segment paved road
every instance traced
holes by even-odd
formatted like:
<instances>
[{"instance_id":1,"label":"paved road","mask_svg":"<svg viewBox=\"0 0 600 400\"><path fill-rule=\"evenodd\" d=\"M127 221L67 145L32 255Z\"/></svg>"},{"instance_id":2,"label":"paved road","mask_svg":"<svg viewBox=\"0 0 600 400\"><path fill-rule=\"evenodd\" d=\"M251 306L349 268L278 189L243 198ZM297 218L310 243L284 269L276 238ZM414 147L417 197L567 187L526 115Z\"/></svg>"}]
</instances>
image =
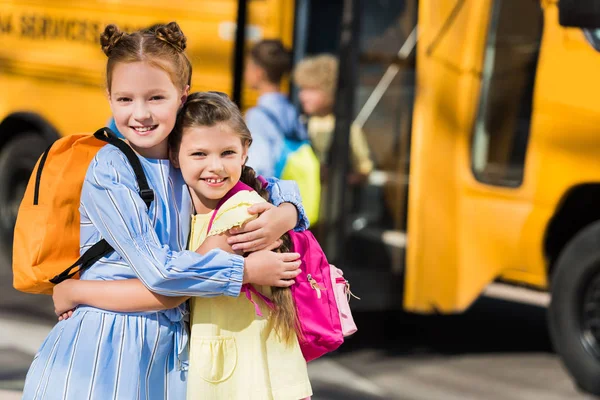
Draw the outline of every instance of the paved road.
<instances>
[{"instance_id":1,"label":"paved road","mask_svg":"<svg viewBox=\"0 0 600 400\"><path fill-rule=\"evenodd\" d=\"M309 368L315 394L313 400L373 400L377 399L428 400L563 400L584 400L593 398L577 392L552 350L547 333L544 308L508 302L496 299L482 298L467 313L457 316L419 316L398 312L356 313L356 319L360 330L335 353L310 363ZM49 297L20 294L10 287L10 274L5 271L0 273L0 399L17 399L29 364L34 353L53 323L52 307Z\"/></svg>"},{"instance_id":2,"label":"paved road","mask_svg":"<svg viewBox=\"0 0 600 400\"><path fill-rule=\"evenodd\" d=\"M577 392L552 349L546 329L545 308L483 298L465 315L427 317L395 313L379 313L359 315L359 321L362 332L349 340L341 351L331 357L331 361L352 371L380 390L381 398L411 400L450 400L479 399L502 400L517 399L530 400L592 399L592 397ZM355 397L333 395L332 399L352 398L361 399L379 398L359 395Z\"/></svg>"}]
</instances>

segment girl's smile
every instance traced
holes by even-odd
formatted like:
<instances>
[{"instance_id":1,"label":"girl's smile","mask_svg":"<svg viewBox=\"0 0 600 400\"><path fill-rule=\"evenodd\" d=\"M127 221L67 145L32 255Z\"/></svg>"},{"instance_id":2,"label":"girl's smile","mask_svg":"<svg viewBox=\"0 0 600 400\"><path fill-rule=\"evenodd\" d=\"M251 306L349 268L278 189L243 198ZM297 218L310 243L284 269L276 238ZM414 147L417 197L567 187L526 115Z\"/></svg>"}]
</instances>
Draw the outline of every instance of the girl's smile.
<instances>
[{"instance_id":1,"label":"girl's smile","mask_svg":"<svg viewBox=\"0 0 600 400\"><path fill-rule=\"evenodd\" d=\"M149 135L155 131L158 127L159 126L157 123L156 125L144 126L130 126L131 129L135 130L138 135L143 136Z\"/></svg>"},{"instance_id":2,"label":"girl's smile","mask_svg":"<svg viewBox=\"0 0 600 400\"><path fill-rule=\"evenodd\" d=\"M220 186L225 184L227 179L228 178L202 178L206 183L208 185L212 187L220 187Z\"/></svg>"}]
</instances>

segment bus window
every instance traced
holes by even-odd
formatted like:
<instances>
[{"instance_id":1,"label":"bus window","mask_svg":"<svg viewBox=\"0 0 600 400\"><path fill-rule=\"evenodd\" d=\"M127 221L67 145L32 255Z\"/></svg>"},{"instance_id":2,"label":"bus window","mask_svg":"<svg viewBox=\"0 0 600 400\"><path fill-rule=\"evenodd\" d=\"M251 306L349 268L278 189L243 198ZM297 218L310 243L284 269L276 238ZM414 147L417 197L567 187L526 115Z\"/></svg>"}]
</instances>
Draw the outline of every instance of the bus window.
<instances>
[{"instance_id":1,"label":"bus window","mask_svg":"<svg viewBox=\"0 0 600 400\"><path fill-rule=\"evenodd\" d=\"M513 0L495 0L490 22L484 61L478 114L474 126L474 133L472 145L472 168L476 179L487 184L514 187L520 186L523 179L525 157L530 127L534 84L542 32L543 14L538 2Z\"/></svg>"}]
</instances>

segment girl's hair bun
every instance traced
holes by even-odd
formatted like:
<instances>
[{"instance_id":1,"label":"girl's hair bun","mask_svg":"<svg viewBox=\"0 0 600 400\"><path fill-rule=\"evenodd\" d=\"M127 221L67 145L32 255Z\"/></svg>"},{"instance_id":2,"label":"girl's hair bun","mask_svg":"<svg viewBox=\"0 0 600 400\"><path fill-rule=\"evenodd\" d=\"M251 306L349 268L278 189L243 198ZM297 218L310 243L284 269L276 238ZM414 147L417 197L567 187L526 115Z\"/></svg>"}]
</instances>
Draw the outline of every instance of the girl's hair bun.
<instances>
[{"instance_id":1,"label":"girl's hair bun","mask_svg":"<svg viewBox=\"0 0 600 400\"><path fill-rule=\"evenodd\" d=\"M126 33L122 31L114 24L110 24L105 27L104 32L100 36L100 41L102 49L105 55L109 56L113 49L116 45L123 37Z\"/></svg>"},{"instance_id":2,"label":"girl's hair bun","mask_svg":"<svg viewBox=\"0 0 600 400\"><path fill-rule=\"evenodd\" d=\"M171 22L167 24L159 26L154 29L154 33L157 38L169 44L182 53L186 49L186 45L187 39L180 27L176 22Z\"/></svg>"}]
</instances>

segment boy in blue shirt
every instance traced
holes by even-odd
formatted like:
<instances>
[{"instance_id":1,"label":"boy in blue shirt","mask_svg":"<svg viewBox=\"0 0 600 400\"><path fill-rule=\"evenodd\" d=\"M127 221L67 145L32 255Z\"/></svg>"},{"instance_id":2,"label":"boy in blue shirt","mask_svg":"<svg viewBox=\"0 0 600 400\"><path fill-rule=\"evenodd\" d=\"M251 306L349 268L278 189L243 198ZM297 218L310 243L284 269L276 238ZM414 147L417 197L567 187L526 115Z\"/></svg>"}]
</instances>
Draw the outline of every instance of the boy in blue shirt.
<instances>
[{"instance_id":1,"label":"boy in blue shirt","mask_svg":"<svg viewBox=\"0 0 600 400\"><path fill-rule=\"evenodd\" d=\"M259 92L258 105L248 110L245 117L248 126L252 134L253 142L248 155L248 165L264 176L276 176L275 167L280 157L284 147L284 138L287 137L298 140L305 140L309 138L305 128L301 122L298 111L290 102L285 94L280 91L280 87L283 76L291 71L292 63L291 52L278 40L262 40L252 47L245 71L245 79L248 85Z\"/></svg>"}]
</instances>

